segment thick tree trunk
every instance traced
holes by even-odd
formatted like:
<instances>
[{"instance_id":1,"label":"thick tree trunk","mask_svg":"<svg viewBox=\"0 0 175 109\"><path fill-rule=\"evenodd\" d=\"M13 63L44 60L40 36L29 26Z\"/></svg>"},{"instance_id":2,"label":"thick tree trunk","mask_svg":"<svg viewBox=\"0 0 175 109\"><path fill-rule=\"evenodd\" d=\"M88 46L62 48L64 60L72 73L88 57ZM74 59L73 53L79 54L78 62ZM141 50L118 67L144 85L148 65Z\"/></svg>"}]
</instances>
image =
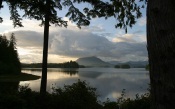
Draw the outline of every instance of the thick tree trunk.
<instances>
[{"instance_id":1,"label":"thick tree trunk","mask_svg":"<svg viewBox=\"0 0 175 109\"><path fill-rule=\"evenodd\" d=\"M49 23L50 9L50 0L46 0L46 13L45 17L44 32L44 37L43 50L43 54L42 69L42 76L41 81L40 92L41 94L45 94L46 93L47 83L47 63L48 51L48 47L49 33Z\"/></svg>"},{"instance_id":2,"label":"thick tree trunk","mask_svg":"<svg viewBox=\"0 0 175 109\"><path fill-rule=\"evenodd\" d=\"M0 10L2 7L2 0L0 0Z\"/></svg>"},{"instance_id":3,"label":"thick tree trunk","mask_svg":"<svg viewBox=\"0 0 175 109\"><path fill-rule=\"evenodd\" d=\"M175 109L175 8L175 4L174 0L148 0L147 13L147 45L148 49L150 74L151 87L151 91L152 109Z\"/></svg>"}]
</instances>

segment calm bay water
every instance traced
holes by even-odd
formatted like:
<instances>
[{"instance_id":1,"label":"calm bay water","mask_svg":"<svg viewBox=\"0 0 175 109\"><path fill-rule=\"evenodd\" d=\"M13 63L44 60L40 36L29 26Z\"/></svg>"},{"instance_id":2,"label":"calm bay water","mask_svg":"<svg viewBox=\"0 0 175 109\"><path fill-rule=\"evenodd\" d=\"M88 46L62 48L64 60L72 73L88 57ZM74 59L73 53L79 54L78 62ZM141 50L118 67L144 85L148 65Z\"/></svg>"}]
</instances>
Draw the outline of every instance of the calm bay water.
<instances>
[{"instance_id":1,"label":"calm bay water","mask_svg":"<svg viewBox=\"0 0 175 109\"><path fill-rule=\"evenodd\" d=\"M58 87L62 87L65 85L70 85L73 83L77 82L78 80L79 79L83 81L85 80L90 86L97 88L97 92L99 96L99 100L104 101L108 98L112 101L117 99L120 96L123 89L126 89L126 97L129 97L134 98L136 94L143 94L147 92L148 92L149 84L149 73L143 68L120 69L110 68L84 68L74 69L70 69L50 68L52 69L48 69L47 89L48 93L49 92L53 91L50 89L54 86ZM39 91L40 85L40 79L32 81L22 81L21 80L20 85L29 85L29 86L32 90ZM26 70L22 70L22 72L41 76L41 69L24 69Z\"/></svg>"}]
</instances>

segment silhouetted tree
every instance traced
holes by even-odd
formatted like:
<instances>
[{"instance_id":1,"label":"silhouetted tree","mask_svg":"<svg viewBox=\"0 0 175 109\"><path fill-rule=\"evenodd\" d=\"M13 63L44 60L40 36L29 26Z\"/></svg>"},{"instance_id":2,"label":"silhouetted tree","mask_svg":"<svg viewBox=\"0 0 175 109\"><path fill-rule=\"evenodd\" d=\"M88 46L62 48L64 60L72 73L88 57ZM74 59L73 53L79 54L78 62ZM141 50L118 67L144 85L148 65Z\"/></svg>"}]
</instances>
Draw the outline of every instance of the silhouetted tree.
<instances>
[{"instance_id":1,"label":"silhouetted tree","mask_svg":"<svg viewBox=\"0 0 175 109\"><path fill-rule=\"evenodd\" d=\"M16 47L16 40L14 35L13 32L9 41L6 37L7 36L0 36L0 53L1 51L0 56L0 73L19 73L21 72L21 68L20 61L18 55L18 53Z\"/></svg>"}]
</instances>

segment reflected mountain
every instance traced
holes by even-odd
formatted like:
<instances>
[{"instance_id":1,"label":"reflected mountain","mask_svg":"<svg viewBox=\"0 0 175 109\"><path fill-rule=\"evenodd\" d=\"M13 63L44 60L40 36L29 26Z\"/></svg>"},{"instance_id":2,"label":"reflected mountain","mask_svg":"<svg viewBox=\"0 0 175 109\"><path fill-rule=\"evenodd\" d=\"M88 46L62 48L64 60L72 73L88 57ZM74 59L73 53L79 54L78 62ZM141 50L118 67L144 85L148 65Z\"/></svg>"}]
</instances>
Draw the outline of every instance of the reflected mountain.
<instances>
[{"instance_id":1,"label":"reflected mountain","mask_svg":"<svg viewBox=\"0 0 175 109\"><path fill-rule=\"evenodd\" d=\"M81 77L91 78L95 78L99 77L102 73L101 72L91 71L85 71L83 72L79 72L78 76L79 75Z\"/></svg>"}]
</instances>

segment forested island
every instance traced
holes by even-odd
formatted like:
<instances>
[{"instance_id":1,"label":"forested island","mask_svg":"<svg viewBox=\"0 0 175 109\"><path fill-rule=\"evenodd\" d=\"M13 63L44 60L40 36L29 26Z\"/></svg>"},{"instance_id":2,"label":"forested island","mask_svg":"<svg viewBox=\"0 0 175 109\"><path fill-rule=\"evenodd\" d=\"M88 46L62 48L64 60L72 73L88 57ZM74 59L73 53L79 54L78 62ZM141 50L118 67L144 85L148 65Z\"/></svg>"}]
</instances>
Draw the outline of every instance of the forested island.
<instances>
[{"instance_id":1,"label":"forested island","mask_svg":"<svg viewBox=\"0 0 175 109\"><path fill-rule=\"evenodd\" d=\"M68 61L70 62L58 63L48 63L48 68L83 68L86 66L80 65L76 62L74 61ZM22 68L42 68L42 63L33 63L29 64L23 63L21 65Z\"/></svg>"},{"instance_id":2,"label":"forested island","mask_svg":"<svg viewBox=\"0 0 175 109\"><path fill-rule=\"evenodd\" d=\"M115 65L114 68L117 68L128 69L130 68L130 65L126 64L123 64L119 65Z\"/></svg>"}]
</instances>

